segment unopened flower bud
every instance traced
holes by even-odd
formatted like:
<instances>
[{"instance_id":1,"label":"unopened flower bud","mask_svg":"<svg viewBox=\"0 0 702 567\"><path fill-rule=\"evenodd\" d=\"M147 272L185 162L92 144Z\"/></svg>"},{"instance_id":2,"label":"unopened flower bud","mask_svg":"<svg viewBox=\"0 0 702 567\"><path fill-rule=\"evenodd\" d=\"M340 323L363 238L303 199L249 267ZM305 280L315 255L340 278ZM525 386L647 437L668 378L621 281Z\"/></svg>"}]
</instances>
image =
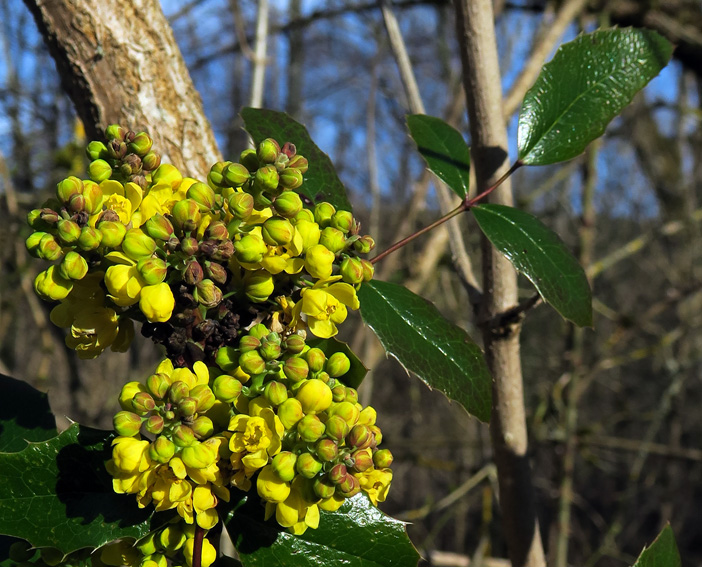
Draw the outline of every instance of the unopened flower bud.
<instances>
[{"instance_id":1,"label":"unopened flower bud","mask_svg":"<svg viewBox=\"0 0 702 567\"><path fill-rule=\"evenodd\" d=\"M324 228L330 225L332 216L335 214L336 210L333 205L327 202L321 202L316 205L314 211L314 219L320 227Z\"/></svg>"},{"instance_id":2,"label":"unopened flower bud","mask_svg":"<svg viewBox=\"0 0 702 567\"><path fill-rule=\"evenodd\" d=\"M262 227L262 237L266 244L273 246L282 246L290 243L295 235L295 229L288 219L274 217L265 221Z\"/></svg>"},{"instance_id":3,"label":"unopened flower bud","mask_svg":"<svg viewBox=\"0 0 702 567\"><path fill-rule=\"evenodd\" d=\"M61 219L56 226L57 229L56 234L64 244L72 244L79 241L81 228L77 223L65 219Z\"/></svg>"},{"instance_id":4,"label":"unopened flower bud","mask_svg":"<svg viewBox=\"0 0 702 567\"><path fill-rule=\"evenodd\" d=\"M332 273L334 259L336 255L322 244L317 244L308 249L305 256L305 268L312 277L319 279L325 279L330 277Z\"/></svg>"},{"instance_id":5,"label":"unopened flower bud","mask_svg":"<svg viewBox=\"0 0 702 567\"><path fill-rule=\"evenodd\" d=\"M138 392L132 400L132 406L135 412L142 415L149 412L155 409L155 402L152 396L147 392Z\"/></svg>"},{"instance_id":6,"label":"unopened flower bud","mask_svg":"<svg viewBox=\"0 0 702 567\"><path fill-rule=\"evenodd\" d=\"M77 243L80 249L86 251L97 249L100 245L102 241L102 233L98 230L88 225L87 225L82 228L80 236Z\"/></svg>"},{"instance_id":7,"label":"unopened flower bud","mask_svg":"<svg viewBox=\"0 0 702 567\"><path fill-rule=\"evenodd\" d=\"M371 446L374 439L370 429L365 425L355 424L347 436L346 441L349 446L358 449L364 449Z\"/></svg>"},{"instance_id":8,"label":"unopened flower bud","mask_svg":"<svg viewBox=\"0 0 702 567\"><path fill-rule=\"evenodd\" d=\"M101 211L104 199L102 191L99 185L91 181L85 181L82 192L82 196L84 200L84 204L83 209L90 215L96 214Z\"/></svg>"},{"instance_id":9,"label":"unopened flower bud","mask_svg":"<svg viewBox=\"0 0 702 567\"><path fill-rule=\"evenodd\" d=\"M72 196L75 194L81 194L83 189L83 182L78 178L74 176L70 176L57 184L57 197L62 204L67 204Z\"/></svg>"},{"instance_id":10,"label":"unopened flower bud","mask_svg":"<svg viewBox=\"0 0 702 567\"><path fill-rule=\"evenodd\" d=\"M279 175L274 165L265 165L256 171L254 179L254 185L259 191L268 192L275 192L278 187L279 181Z\"/></svg>"},{"instance_id":11,"label":"unopened flower bud","mask_svg":"<svg viewBox=\"0 0 702 567\"><path fill-rule=\"evenodd\" d=\"M223 371L228 372L235 370L238 366L239 353L234 347L224 346L218 349L215 358L215 362Z\"/></svg>"},{"instance_id":12,"label":"unopened flower bud","mask_svg":"<svg viewBox=\"0 0 702 567\"><path fill-rule=\"evenodd\" d=\"M358 393L356 389L349 387L345 387L345 400L343 401L349 402L352 404L356 404L358 401Z\"/></svg>"},{"instance_id":13,"label":"unopened flower bud","mask_svg":"<svg viewBox=\"0 0 702 567\"><path fill-rule=\"evenodd\" d=\"M228 200L229 209L232 215L238 219L247 220L252 214L254 206L254 199L251 194L242 192L236 192L231 195Z\"/></svg>"},{"instance_id":14,"label":"unopened flower bud","mask_svg":"<svg viewBox=\"0 0 702 567\"><path fill-rule=\"evenodd\" d=\"M70 213L76 213L84 211L85 207L85 197L81 194L73 194L67 204L67 208Z\"/></svg>"},{"instance_id":15,"label":"unopened flower bud","mask_svg":"<svg viewBox=\"0 0 702 567\"><path fill-rule=\"evenodd\" d=\"M186 237L181 240L181 251L188 256L192 256L196 254L199 250L199 246L200 244L196 238L192 237Z\"/></svg>"},{"instance_id":16,"label":"unopened flower bud","mask_svg":"<svg viewBox=\"0 0 702 567\"><path fill-rule=\"evenodd\" d=\"M190 427L181 424L176 426L173 431L172 438L176 446L181 447L187 447L198 442L193 431Z\"/></svg>"},{"instance_id":17,"label":"unopened flower bud","mask_svg":"<svg viewBox=\"0 0 702 567\"><path fill-rule=\"evenodd\" d=\"M144 171L152 171L156 169L160 166L161 162L161 155L155 152L149 151L142 159L142 167Z\"/></svg>"},{"instance_id":18,"label":"unopened flower bud","mask_svg":"<svg viewBox=\"0 0 702 567\"><path fill-rule=\"evenodd\" d=\"M100 221L97 227L102 236L101 244L110 248L116 248L121 245L127 232L126 228L120 221Z\"/></svg>"},{"instance_id":19,"label":"unopened flower bud","mask_svg":"<svg viewBox=\"0 0 702 567\"><path fill-rule=\"evenodd\" d=\"M290 358L284 361L283 366L283 371L286 377L293 382L296 383L306 379L309 373L309 365L305 359L296 357L294 358Z\"/></svg>"},{"instance_id":20,"label":"unopened flower bud","mask_svg":"<svg viewBox=\"0 0 702 567\"><path fill-rule=\"evenodd\" d=\"M240 381L229 375L223 374L218 377L214 380L212 388L214 395L217 399L226 403L230 403L236 400L239 396L242 389L242 385ZM221 347L219 351L223 350Z\"/></svg>"},{"instance_id":21,"label":"unopened flower bud","mask_svg":"<svg viewBox=\"0 0 702 567\"><path fill-rule=\"evenodd\" d=\"M182 176L176 167L170 164L162 163L152 174L152 184L156 185L160 183L165 183L171 186L175 190L181 182L183 178Z\"/></svg>"},{"instance_id":22,"label":"unopened flower bud","mask_svg":"<svg viewBox=\"0 0 702 567\"><path fill-rule=\"evenodd\" d=\"M317 348L310 348L304 355L309 367L312 372L318 372L324 369L325 364L327 359L324 353L321 349Z\"/></svg>"},{"instance_id":23,"label":"unopened flower bud","mask_svg":"<svg viewBox=\"0 0 702 567\"><path fill-rule=\"evenodd\" d=\"M332 404L332 395L331 388L321 380L313 379L305 381L297 392L295 397L301 403L304 413L309 414L317 414L326 410Z\"/></svg>"},{"instance_id":24,"label":"unopened flower bud","mask_svg":"<svg viewBox=\"0 0 702 567\"><path fill-rule=\"evenodd\" d=\"M339 441L343 440L348 434L350 430L349 425L342 416L335 415L330 417L329 417L326 423L326 435L332 439Z\"/></svg>"},{"instance_id":25,"label":"unopened flower bud","mask_svg":"<svg viewBox=\"0 0 702 567\"><path fill-rule=\"evenodd\" d=\"M274 291L275 283L274 276L265 270L258 270L251 272L247 272L244 281L244 290L248 299L256 303L262 303L266 301Z\"/></svg>"},{"instance_id":26,"label":"unopened flower bud","mask_svg":"<svg viewBox=\"0 0 702 567\"><path fill-rule=\"evenodd\" d=\"M281 382L273 381L265 385L264 394L265 398L274 406L278 406L288 399L287 388Z\"/></svg>"},{"instance_id":27,"label":"unopened flower bud","mask_svg":"<svg viewBox=\"0 0 702 567\"><path fill-rule=\"evenodd\" d=\"M156 435L160 434L163 430L164 426L164 419L159 415L153 415L148 418L144 424L144 429L149 433Z\"/></svg>"},{"instance_id":28,"label":"unopened flower bud","mask_svg":"<svg viewBox=\"0 0 702 567\"><path fill-rule=\"evenodd\" d=\"M363 472L373 467L374 464L371 450L368 448L358 450L352 453L351 457L354 461L354 464L352 468L354 472Z\"/></svg>"},{"instance_id":29,"label":"unopened flower bud","mask_svg":"<svg viewBox=\"0 0 702 567\"><path fill-rule=\"evenodd\" d=\"M305 339L301 335L297 334L291 334L282 342L282 346L285 351L290 354L297 354L301 353L305 346Z\"/></svg>"},{"instance_id":30,"label":"unopened flower bud","mask_svg":"<svg viewBox=\"0 0 702 567\"><path fill-rule=\"evenodd\" d=\"M212 421L209 417L202 415L198 416L190 426L194 432L196 436L200 439L206 439L210 437L214 434L214 426Z\"/></svg>"},{"instance_id":31,"label":"unopened flower bud","mask_svg":"<svg viewBox=\"0 0 702 567\"><path fill-rule=\"evenodd\" d=\"M248 263L257 263L261 261L264 255L268 250L265 243L262 238L254 234L247 234L234 243L235 255L239 262Z\"/></svg>"},{"instance_id":32,"label":"unopened flower bud","mask_svg":"<svg viewBox=\"0 0 702 567\"><path fill-rule=\"evenodd\" d=\"M343 281L353 285L358 284L364 281L364 270L362 262L359 258L351 257L347 257L342 260L340 267L340 271Z\"/></svg>"},{"instance_id":33,"label":"unopened flower bud","mask_svg":"<svg viewBox=\"0 0 702 567\"><path fill-rule=\"evenodd\" d=\"M292 191L284 191L273 201L273 206L276 212L281 216L289 219L294 217L299 213L303 206L302 200L298 194Z\"/></svg>"},{"instance_id":34,"label":"unopened flower bud","mask_svg":"<svg viewBox=\"0 0 702 567\"><path fill-rule=\"evenodd\" d=\"M164 216L158 213L146 220L143 227L144 231L152 238L157 240L168 241L175 231L170 221Z\"/></svg>"},{"instance_id":35,"label":"unopened flower bud","mask_svg":"<svg viewBox=\"0 0 702 567\"><path fill-rule=\"evenodd\" d=\"M185 397L178 402L178 411L181 416L186 417L192 417L197 411L197 401L193 398L189 397Z\"/></svg>"},{"instance_id":36,"label":"unopened flower bud","mask_svg":"<svg viewBox=\"0 0 702 567\"><path fill-rule=\"evenodd\" d=\"M247 149L241 152L239 161L243 165L248 169L250 173L254 173L259 167L261 165L258 158L256 150L252 149Z\"/></svg>"},{"instance_id":37,"label":"unopened flower bud","mask_svg":"<svg viewBox=\"0 0 702 567\"><path fill-rule=\"evenodd\" d=\"M317 443L315 449L318 458L325 462L332 462L338 455L338 444L332 439L320 439ZM326 425L327 429L325 434L329 436L329 421Z\"/></svg>"},{"instance_id":38,"label":"unopened flower bud","mask_svg":"<svg viewBox=\"0 0 702 567\"><path fill-rule=\"evenodd\" d=\"M109 163L102 159L98 159L91 162L88 169L90 178L96 183L100 183L105 180L110 178L112 174L112 169Z\"/></svg>"},{"instance_id":39,"label":"unopened flower bud","mask_svg":"<svg viewBox=\"0 0 702 567\"><path fill-rule=\"evenodd\" d=\"M25 244L26 248L30 254L34 257L40 257L40 253L39 246L41 239L48 233L42 232L34 232L26 239Z\"/></svg>"},{"instance_id":40,"label":"unopened flower bud","mask_svg":"<svg viewBox=\"0 0 702 567\"><path fill-rule=\"evenodd\" d=\"M113 426L118 435L128 437L132 437L139 433L141 426L142 420L140 416L132 412L126 411L119 411L113 418Z\"/></svg>"},{"instance_id":41,"label":"unopened flower bud","mask_svg":"<svg viewBox=\"0 0 702 567\"><path fill-rule=\"evenodd\" d=\"M74 251L69 251L64 258L59 268L59 272L62 277L69 280L81 280L88 273L88 265L86 260L78 253Z\"/></svg>"},{"instance_id":42,"label":"unopened flower bud","mask_svg":"<svg viewBox=\"0 0 702 567\"><path fill-rule=\"evenodd\" d=\"M146 257L138 261L137 266L137 270L144 280L149 285L154 285L163 282L167 274L168 267L165 261L159 258Z\"/></svg>"},{"instance_id":43,"label":"unopened flower bud","mask_svg":"<svg viewBox=\"0 0 702 567\"><path fill-rule=\"evenodd\" d=\"M205 266L204 270L207 277L219 284L225 284L229 275L228 271L225 267L218 263L212 262L205 262Z\"/></svg>"},{"instance_id":44,"label":"unopened flower bud","mask_svg":"<svg viewBox=\"0 0 702 567\"><path fill-rule=\"evenodd\" d=\"M287 167L280 173L280 183L284 188L292 190L297 188L301 186L303 182L303 178L302 174L299 169Z\"/></svg>"},{"instance_id":45,"label":"unopened flower bud","mask_svg":"<svg viewBox=\"0 0 702 567\"><path fill-rule=\"evenodd\" d=\"M335 254L343 251L346 245L346 239L344 233L337 229L329 226L322 230L320 238L320 245L324 246Z\"/></svg>"},{"instance_id":46,"label":"unopened flower bud","mask_svg":"<svg viewBox=\"0 0 702 567\"><path fill-rule=\"evenodd\" d=\"M350 498L356 495L360 490L360 485L358 479L354 476L349 473L337 487L337 489L340 493L342 495L347 498Z\"/></svg>"},{"instance_id":47,"label":"unopened flower bud","mask_svg":"<svg viewBox=\"0 0 702 567\"><path fill-rule=\"evenodd\" d=\"M300 402L294 398L288 398L278 407L277 414L283 425L287 430L291 429L303 418L304 414Z\"/></svg>"},{"instance_id":48,"label":"unopened flower bud","mask_svg":"<svg viewBox=\"0 0 702 567\"><path fill-rule=\"evenodd\" d=\"M208 279L204 279L196 284L196 288L194 291L193 296L197 302L208 308L217 306L222 301L223 295L221 290L216 286L212 280Z\"/></svg>"},{"instance_id":49,"label":"unopened flower bud","mask_svg":"<svg viewBox=\"0 0 702 567\"><path fill-rule=\"evenodd\" d=\"M185 233L194 231L197 227L201 219L201 213L198 205L193 199L183 199L183 200L176 202L171 212L174 227L179 231Z\"/></svg>"},{"instance_id":50,"label":"unopened flower bud","mask_svg":"<svg viewBox=\"0 0 702 567\"><path fill-rule=\"evenodd\" d=\"M337 403L345 400L346 394L346 389L342 384L338 383L332 389L333 401Z\"/></svg>"},{"instance_id":51,"label":"unopened flower bud","mask_svg":"<svg viewBox=\"0 0 702 567\"><path fill-rule=\"evenodd\" d=\"M382 432L378 426L377 425L373 425L369 427L374 439L372 446L377 446L381 444L383 436L382 437Z\"/></svg>"},{"instance_id":52,"label":"unopened flower bud","mask_svg":"<svg viewBox=\"0 0 702 567\"><path fill-rule=\"evenodd\" d=\"M63 253L60 245L52 235L48 233L44 233L37 246L36 249L38 256L43 259L49 261L55 261L62 257Z\"/></svg>"},{"instance_id":53,"label":"unopened flower bud","mask_svg":"<svg viewBox=\"0 0 702 567\"><path fill-rule=\"evenodd\" d=\"M371 236L366 235L362 237L355 241L353 245L356 252L362 254L366 254L370 252L375 247L375 243Z\"/></svg>"},{"instance_id":54,"label":"unopened flower bud","mask_svg":"<svg viewBox=\"0 0 702 567\"><path fill-rule=\"evenodd\" d=\"M373 455L373 462L376 468L382 469L390 467L393 461L393 457L391 452L387 449L382 449L376 451Z\"/></svg>"},{"instance_id":55,"label":"unopened flower bud","mask_svg":"<svg viewBox=\"0 0 702 567\"><path fill-rule=\"evenodd\" d=\"M129 229L126 233L122 243L122 249L127 256L134 260L139 260L143 258L151 256L155 251L157 247L155 240L150 237L139 229Z\"/></svg>"},{"instance_id":56,"label":"unopened flower bud","mask_svg":"<svg viewBox=\"0 0 702 567\"><path fill-rule=\"evenodd\" d=\"M190 186L187 191L186 197L193 200L198 205L200 212L209 212L216 206L215 198L215 194L212 188L208 185L204 183L198 182Z\"/></svg>"},{"instance_id":57,"label":"unopened flower bud","mask_svg":"<svg viewBox=\"0 0 702 567\"><path fill-rule=\"evenodd\" d=\"M305 478L310 479L314 478L322 469L322 463L315 458L311 453L303 453L298 456L296 463L296 469L299 474Z\"/></svg>"},{"instance_id":58,"label":"unopened flower bud","mask_svg":"<svg viewBox=\"0 0 702 567\"><path fill-rule=\"evenodd\" d=\"M373 277L374 273L374 267L372 263L368 260L362 259L361 264L363 268L363 281L371 281Z\"/></svg>"},{"instance_id":59,"label":"unopened flower bud","mask_svg":"<svg viewBox=\"0 0 702 567\"><path fill-rule=\"evenodd\" d=\"M250 172L246 166L240 163L231 163L222 171L223 185L226 181L226 185L232 187L240 187L250 180L251 176Z\"/></svg>"},{"instance_id":60,"label":"unopened flower bud","mask_svg":"<svg viewBox=\"0 0 702 567\"><path fill-rule=\"evenodd\" d=\"M256 154L260 162L268 164L274 163L281 150L277 141L272 138L267 138L259 144Z\"/></svg>"},{"instance_id":61,"label":"unopened flower bud","mask_svg":"<svg viewBox=\"0 0 702 567\"><path fill-rule=\"evenodd\" d=\"M179 404L181 400L182 400L189 396L190 389L186 383L180 380L177 380L170 385L168 392L168 397L169 401L175 404Z\"/></svg>"},{"instance_id":62,"label":"unopened flower bud","mask_svg":"<svg viewBox=\"0 0 702 567\"><path fill-rule=\"evenodd\" d=\"M343 418L348 423L349 427L353 427L357 423L360 412L356 405L350 402L344 401L332 406L329 411L330 416L337 415Z\"/></svg>"},{"instance_id":63,"label":"unopened flower bud","mask_svg":"<svg viewBox=\"0 0 702 567\"><path fill-rule=\"evenodd\" d=\"M108 157L107 150L107 146L103 142L97 141L91 141L86 148L86 154L90 161L93 161L99 159L104 159Z\"/></svg>"},{"instance_id":64,"label":"unopened flower bud","mask_svg":"<svg viewBox=\"0 0 702 567\"><path fill-rule=\"evenodd\" d=\"M216 462L218 456L216 451L210 446L195 440L191 444L185 447L181 452L180 456L186 466L196 469L204 469Z\"/></svg>"},{"instance_id":65,"label":"unopened flower bud","mask_svg":"<svg viewBox=\"0 0 702 567\"><path fill-rule=\"evenodd\" d=\"M297 424L297 431L303 441L308 442L314 442L320 439L324 435L325 429L324 423L314 414L307 414Z\"/></svg>"},{"instance_id":66,"label":"unopened flower bud","mask_svg":"<svg viewBox=\"0 0 702 567\"><path fill-rule=\"evenodd\" d=\"M214 188L220 188L226 185L225 181L223 177L223 173L226 168L232 162L226 161L221 161L215 163L211 168L208 174L207 179L208 183Z\"/></svg>"},{"instance_id":67,"label":"unopened flower bud","mask_svg":"<svg viewBox=\"0 0 702 567\"><path fill-rule=\"evenodd\" d=\"M171 382L167 374L161 373L153 374L147 378L146 385L147 391L156 399L160 400L164 398L168 392Z\"/></svg>"},{"instance_id":68,"label":"unopened flower bud","mask_svg":"<svg viewBox=\"0 0 702 567\"><path fill-rule=\"evenodd\" d=\"M239 364L244 372L252 375L264 373L266 367L264 360L257 351L249 351L241 354L239 358Z\"/></svg>"},{"instance_id":69,"label":"unopened flower bud","mask_svg":"<svg viewBox=\"0 0 702 567\"><path fill-rule=\"evenodd\" d=\"M183 280L189 285L196 285L200 283L204 278L204 272L200 264L196 260L192 260L187 264L183 274Z\"/></svg>"},{"instance_id":70,"label":"unopened flower bud","mask_svg":"<svg viewBox=\"0 0 702 567\"><path fill-rule=\"evenodd\" d=\"M266 341L260 346L259 352L263 358L268 361L273 360L277 360L281 355L282 350L280 344L272 342Z\"/></svg>"},{"instance_id":71,"label":"unopened flower bud","mask_svg":"<svg viewBox=\"0 0 702 567\"><path fill-rule=\"evenodd\" d=\"M330 222L330 226L339 230L345 234L348 234L352 230L355 221L351 212L342 210L338 210L332 217Z\"/></svg>"},{"instance_id":72,"label":"unopened flower bud","mask_svg":"<svg viewBox=\"0 0 702 567\"><path fill-rule=\"evenodd\" d=\"M368 426L375 425L377 416L376 410L372 406L368 406L362 410L359 415L358 424L360 424Z\"/></svg>"},{"instance_id":73,"label":"unopened flower bud","mask_svg":"<svg viewBox=\"0 0 702 567\"><path fill-rule=\"evenodd\" d=\"M316 496L323 499L330 498L334 495L335 491L335 486L329 481L324 478L315 478L313 485L313 490Z\"/></svg>"},{"instance_id":74,"label":"unopened flower bud","mask_svg":"<svg viewBox=\"0 0 702 567\"><path fill-rule=\"evenodd\" d=\"M163 529L158 535L158 540L160 545L165 551L170 552L176 551L182 547L186 540L186 536L179 524L170 524Z\"/></svg>"},{"instance_id":75,"label":"unopened flower bud","mask_svg":"<svg viewBox=\"0 0 702 567\"><path fill-rule=\"evenodd\" d=\"M109 140L116 139L120 141L124 140L128 130L121 126L117 124L111 124L106 127L105 132L105 137Z\"/></svg>"},{"instance_id":76,"label":"unopened flower bud","mask_svg":"<svg viewBox=\"0 0 702 567\"><path fill-rule=\"evenodd\" d=\"M328 477L331 482L336 485L340 484L345 479L348 474L347 468L342 462L332 467L328 474Z\"/></svg>"},{"instance_id":77,"label":"unopened flower bud","mask_svg":"<svg viewBox=\"0 0 702 567\"><path fill-rule=\"evenodd\" d=\"M329 385L331 378L327 372L326 371L322 371L318 373L317 372L316 378L324 383ZM332 383L332 385L330 387L334 385Z\"/></svg>"},{"instance_id":78,"label":"unopened flower bud","mask_svg":"<svg viewBox=\"0 0 702 567\"><path fill-rule=\"evenodd\" d=\"M128 145L128 150L140 156L140 157L144 157L150 151L153 144L153 141L149 135L145 132L140 132L135 135L132 141Z\"/></svg>"},{"instance_id":79,"label":"unopened flower bud","mask_svg":"<svg viewBox=\"0 0 702 567\"><path fill-rule=\"evenodd\" d=\"M214 404L216 400L215 396L211 388L206 384L200 384L190 390L190 397L195 399L197 402L197 413L203 413L209 410Z\"/></svg>"},{"instance_id":80,"label":"unopened flower bud","mask_svg":"<svg viewBox=\"0 0 702 567\"><path fill-rule=\"evenodd\" d=\"M127 145L122 139L113 139L109 141L106 147L107 149L106 156L100 159L122 160L126 155L128 150Z\"/></svg>"},{"instance_id":81,"label":"unopened flower bud","mask_svg":"<svg viewBox=\"0 0 702 567\"><path fill-rule=\"evenodd\" d=\"M228 238L228 234L227 225L222 221L212 221L208 226L205 232L205 239L220 242Z\"/></svg>"},{"instance_id":82,"label":"unopened flower bud","mask_svg":"<svg viewBox=\"0 0 702 567\"><path fill-rule=\"evenodd\" d=\"M34 280L34 288L37 294L42 298L48 300L62 300L69 294L73 287L72 281L66 279L61 276L56 266L51 266L46 270L39 273Z\"/></svg>"},{"instance_id":83,"label":"unopened flower bud","mask_svg":"<svg viewBox=\"0 0 702 567\"><path fill-rule=\"evenodd\" d=\"M298 170L303 174L307 172L308 168L308 160L301 155L297 154L290 158L287 164L288 168L294 168Z\"/></svg>"},{"instance_id":84,"label":"unopened flower bud","mask_svg":"<svg viewBox=\"0 0 702 567\"><path fill-rule=\"evenodd\" d=\"M151 459L159 463L168 463L175 453L176 448L173 442L164 436L162 435L157 437L155 441L150 444L149 449L149 455Z\"/></svg>"},{"instance_id":85,"label":"unopened flower bud","mask_svg":"<svg viewBox=\"0 0 702 567\"><path fill-rule=\"evenodd\" d=\"M288 482L292 481L295 475L295 466L297 459L296 455L288 451L282 451L273 458L271 464L272 470L284 481Z\"/></svg>"}]
</instances>

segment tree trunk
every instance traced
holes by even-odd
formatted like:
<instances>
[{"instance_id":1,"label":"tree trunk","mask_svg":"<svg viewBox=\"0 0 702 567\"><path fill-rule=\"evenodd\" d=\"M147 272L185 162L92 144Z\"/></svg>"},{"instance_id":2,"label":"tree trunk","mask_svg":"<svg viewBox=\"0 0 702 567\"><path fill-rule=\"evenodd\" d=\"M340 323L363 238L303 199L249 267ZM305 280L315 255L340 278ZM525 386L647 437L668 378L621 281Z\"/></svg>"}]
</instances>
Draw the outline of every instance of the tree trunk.
<instances>
[{"instance_id":1,"label":"tree trunk","mask_svg":"<svg viewBox=\"0 0 702 567\"><path fill-rule=\"evenodd\" d=\"M504 313L518 304L516 273L510 262L483 237L483 297L480 308L480 318L483 324L483 338L487 361L494 379L491 430L495 462L498 470L499 488L504 530L513 567L542 567L545 562L537 518L527 450L527 438L519 341L520 321L502 321ZM491 0L461 0L456 2L458 40L460 45L471 135L471 153L476 175L476 195L496 182L508 169L507 138L502 111L502 97ZM490 195L490 201L508 205L513 205L509 180Z\"/></svg>"},{"instance_id":2,"label":"tree trunk","mask_svg":"<svg viewBox=\"0 0 702 567\"><path fill-rule=\"evenodd\" d=\"M172 163L185 174L203 178L213 163L221 159L211 127L203 111L201 99L192 82L170 27L157 0L51 0L25 0L54 58L65 89L73 102L90 138L101 139L105 127L112 123L119 123L136 131L146 130L151 136L164 161Z\"/></svg>"}]
</instances>

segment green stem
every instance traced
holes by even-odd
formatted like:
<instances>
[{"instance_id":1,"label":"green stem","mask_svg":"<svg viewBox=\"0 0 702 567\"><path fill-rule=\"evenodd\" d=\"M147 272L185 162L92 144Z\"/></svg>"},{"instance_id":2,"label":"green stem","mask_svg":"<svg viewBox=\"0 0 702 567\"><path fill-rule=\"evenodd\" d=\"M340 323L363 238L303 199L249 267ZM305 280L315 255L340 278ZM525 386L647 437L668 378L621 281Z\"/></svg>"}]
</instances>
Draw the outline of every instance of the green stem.
<instances>
[{"instance_id":1,"label":"green stem","mask_svg":"<svg viewBox=\"0 0 702 567\"><path fill-rule=\"evenodd\" d=\"M445 215L429 225L401 240L397 242L372 259L370 263L375 264L390 254L401 248L418 237L441 225L455 216L470 209L496 189L520 167L524 164L521 161L517 160L504 175L491 186L481 193L471 199L466 198L460 205Z\"/></svg>"}]
</instances>

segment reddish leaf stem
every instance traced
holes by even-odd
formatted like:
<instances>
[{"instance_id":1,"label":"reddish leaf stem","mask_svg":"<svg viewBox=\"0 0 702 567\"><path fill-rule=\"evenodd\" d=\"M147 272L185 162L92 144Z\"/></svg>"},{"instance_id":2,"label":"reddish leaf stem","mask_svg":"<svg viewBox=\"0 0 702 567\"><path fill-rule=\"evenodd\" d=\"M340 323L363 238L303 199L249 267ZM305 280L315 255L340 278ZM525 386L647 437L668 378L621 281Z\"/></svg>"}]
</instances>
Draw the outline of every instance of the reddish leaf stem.
<instances>
[{"instance_id":1,"label":"reddish leaf stem","mask_svg":"<svg viewBox=\"0 0 702 567\"><path fill-rule=\"evenodd\" d=\"M428 232L461 213L470 209L496 189L523 164L521 161L517 160L504 175L491 186L480 194L470 199L466 198L459 206L434 222L403 239L395 243L372 259L370 263L375 264L393 252L401 248L418 237Z\"/></svg>"},{"instance_id":2,"label":"reddish leaf stem","mask_svg":"<svg viewBox=\"0 0 702 567\"><path fill-rule=\"evenodd\" d=\"M194 539L193 552L192 567L201 567L201 561L203 542L205 530L198 525L195 530Z\"/></svg>"}]
</instances>

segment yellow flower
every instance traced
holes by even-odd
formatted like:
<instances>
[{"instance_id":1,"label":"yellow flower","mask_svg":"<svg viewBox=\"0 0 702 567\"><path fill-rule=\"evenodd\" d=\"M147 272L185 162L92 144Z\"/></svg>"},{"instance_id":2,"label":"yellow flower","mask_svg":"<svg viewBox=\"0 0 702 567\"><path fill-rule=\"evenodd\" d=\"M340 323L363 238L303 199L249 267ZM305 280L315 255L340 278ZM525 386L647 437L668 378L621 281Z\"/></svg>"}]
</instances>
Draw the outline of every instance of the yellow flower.
<instances>
[{"instance_id":1,"label":"yellow flower","mask_svg":"<svg viewBox=\"0 0 702 567\"><path fill-rule=\"evenodd\" d=\"M243 468L247 478L251 477L255 471L268 464L269 458L281 451L281 438L284 432L284 427L271 408L254 408L250 410L252 415L239 414L231 418L228 428L233 433L229 443L229 448L232 452L232 467L236 470Z\"/></svg>"},{"instance_id":2,"label":"yellow flower","mask_svg":"<svg viewBox=\"0 0 702 567\"><path fill-rule=\"evenodd\" d=\"M169 285L164 282L158 284L143 287L141 291L139 303L140 309L144 314L149 322L164 322L170 319L175 303L175 299Z\"/></svg>"},{"instance_id":3,"label":"yellow flower","mask_svg":"<svg viewBox=\"0 0 702 567\"><path fill-rule=\"evenodd\" d=\"M216 551L214 547L207 538L204 538L202 544L201 558L200 567L208 567L216 560ZM194 538L187 539L183 548L183 554L185 557L187 567L192 567L193 561Z\"/></svg>"},{"instance_id":4,"label":"yellow flower","mask_svg":"<svg viewBox=\"0 0 702 567\"><path fill-rule=\"evenodd\" d=\"M100 560L107 565L118 567L125 565L130 566L139 564L143 557L139 550L135 547L132 538L110 542L101 548Z\"/></svg>"},{"instance_id":5,"label":"yellow flower","mask_svg":"<svg viewBox=\"0 0 702 567\"><path fill-rule=\"evenodd\" d=\"M318 528L320 516L319 509L316 503L308 501L304 496L305 492L304 479L298 475L292 483L291 490L289 495L284 502L276 503L267 503L266 508L266 520L275 513L276 521L283 527L287 527L294 535L300 535L306 531L309 526L314 529Z\"/></svg>"},{"instance_id":6,"label":"yellow flower","mask_svg":"<svg viewBox=\"0 0 702 567\"><path fill-rule=\"evenodd\" d=\"M283 502L288 498L291 489L289 483L282 480L275 471L271 465L267 465L261 470L257 479L257 491L260 497L268 502L277 503Z\"/></svg>"},{"instance_id":7,"label":"yellow flower","mask_svg":"<svg viewBox=\"0 0 702 567\"><path fill-rule=\"evenodd\" d=\"M106 272L104 277L106 286L109 292L108 296L117 306L129 306L138 302L143 287L145 283L139 274L135 265L118 264L109 267Z\"/></svg>"},{"instance_id":8,"label":"yellow flower","mask_svg":"<svg viewBox=\"0 0 702 567\"><path fill-rule=\"evenodd\" d=\"M117 470L126 473L136 473L145 471L149 468L151 461L148 455L149 442L145 440L140 440L135 437L125 437L119 436L112 443L113 447L112 460Z\"/></svg>"},{"instance_id":9,"label":"yellow flower","mask_svg":"<svg viewBox=\"0 0 702 567\"><path fill-rule=\"evenodd\" d=\"M197 486L193 492L193 505L196 515L196 522L201 528L209 530L217 524L218 520L218 515L215 508L218 502L217 497L213 493L212 488L209 484L202 486Z\"/></svg>"},{"instance_id":10,"label":"yellow flower","mask_svg":"<svg viewBox=\"0 0 702 567\"><path fill-rule=\"evenodd\" d=\"M336 325L342 323L347 315L347 307L357 310L360 306L354 287L346 283L338 282L340 275L318 282L311 288L303 289L301 299L295 305L293 309L293 318L292 325L296 326L301 318L301 314L307 315L307 324L311 333L320 338L329 338L337 334L338 330Z\"/></svg>"},{"instance_id":11,"label":"yellow flower","mask_svg":"<svg viewBox=\"0 0 702 567\"><path fill-rule=\"evenodd\" d=\"M330 277L332 273L332 266L335 259L335 254L324 246L320 244L315 244L308 248L305 257L305 269L315 278L322 280Z\"/></svg>"},{"instance_id":12,"label":"yellow flower","mask_svg":"<svg viewBox=\"0 0 702 567\"><path fill-rule=\"evenodd\" d=\"M354 475L358 480L361 488L368 496L375 506L379 502L385 501L393 476L391 469L371 469Z\"/></svg>"}]
</instances>

